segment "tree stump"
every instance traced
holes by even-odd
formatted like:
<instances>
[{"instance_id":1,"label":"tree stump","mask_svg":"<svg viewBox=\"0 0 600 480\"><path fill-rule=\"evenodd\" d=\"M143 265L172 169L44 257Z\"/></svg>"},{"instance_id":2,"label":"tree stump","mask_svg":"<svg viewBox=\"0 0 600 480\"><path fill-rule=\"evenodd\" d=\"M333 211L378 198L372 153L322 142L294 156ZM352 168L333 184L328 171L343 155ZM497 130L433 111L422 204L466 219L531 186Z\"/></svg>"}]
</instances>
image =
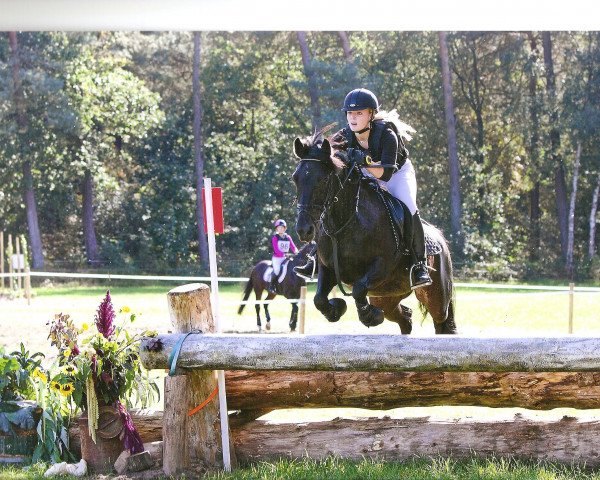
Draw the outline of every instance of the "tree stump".
<instances>
[{"instance_id":1,"label":"tree stump","mask_svg":"<svg viewBox=\"0 0 600 480\"><path fill-rule=\"evenodd\" d=\"M187 416L189 411L204 401L218 385L215 371L195 370L184 375L165 378L165 400L163 424L163 470L166 475L175 475L180 471L199 463L208 468L222 467L221 436L219 426L219 407L216 397L197 413ZM168 294L168 302L170 318L176 333L196 332L215 333L215 327L210 301L210 291L207 285L195 283L181 286L171 290Z\"/></svg>"}]
</instances>

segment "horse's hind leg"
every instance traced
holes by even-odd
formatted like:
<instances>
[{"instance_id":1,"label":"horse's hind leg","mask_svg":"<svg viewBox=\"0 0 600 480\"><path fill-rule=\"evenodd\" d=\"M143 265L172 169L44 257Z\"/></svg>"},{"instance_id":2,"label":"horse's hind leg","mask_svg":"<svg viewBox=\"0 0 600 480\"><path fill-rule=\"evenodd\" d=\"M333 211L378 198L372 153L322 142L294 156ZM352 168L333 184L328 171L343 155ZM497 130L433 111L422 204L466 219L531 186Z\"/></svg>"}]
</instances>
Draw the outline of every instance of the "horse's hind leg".
<instances>
[{"instance_id":1,"label":"horse's hind leg","mask_svg":"<svg viewBox=\"0 0 600 480\"><path fill-rule=\"evenodd\" d=\"M405 297L369 297L370 304L383 309L384 315L386 319L398 324L402 334L410 334L412 330L412 311L410 308L406 307L399 302Z\"/></svg>"},{"instance_id":2,"label":"horse's hind leg","mask_svg":"<svg viewBox=\"0 0 600 480\"><path fill-rule=\"evenodd\" d=\"M261 330L261 326L260 309L260 304L255 304L255 308L257 320L257 326L259 331Z\"/></svg>"},{"instance_id":3,"label":"horse's hind leg","mask_svg":"<svg viewBox=\"0 0 600 480\"><path fill-rule=\"evenodd\" d=\"M416 297L433 319L435 332L437 334L456 334L457 330L454 317L454 303L451 291L447 292L443 291L443 285L444 279L441 274L439 257L435 256L434 269L431 273L433 284L429 286L416 289L415 292Z\"/></svg>"}]
</instances>

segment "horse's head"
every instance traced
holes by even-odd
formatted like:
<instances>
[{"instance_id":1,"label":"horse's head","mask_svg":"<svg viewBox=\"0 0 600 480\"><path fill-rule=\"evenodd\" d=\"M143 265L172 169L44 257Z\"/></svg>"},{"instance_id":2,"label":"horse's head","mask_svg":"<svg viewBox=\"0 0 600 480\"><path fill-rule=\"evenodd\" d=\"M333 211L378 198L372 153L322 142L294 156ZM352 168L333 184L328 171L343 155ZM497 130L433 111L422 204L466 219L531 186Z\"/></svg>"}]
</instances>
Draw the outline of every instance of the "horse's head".
<instances>
[{"instance_id":1,"label":"horse's head","mask_svg":"<svg viewBox=\"0 0 600 480\"><path fill-rule=\"evenodd\" d=\"M341 170L344 166L343 161L332 157L332 149L328 140L322 138L321 133L303 139L297 138L294 142L294 153L299 160L297 167L292 177L296 187L298 213L296 223L296 232L302 241L309 241L313 239L316 231L316 223L324 208L327 196L329 182L328 181L332 174Z\"/></svg>"}]
</instances>

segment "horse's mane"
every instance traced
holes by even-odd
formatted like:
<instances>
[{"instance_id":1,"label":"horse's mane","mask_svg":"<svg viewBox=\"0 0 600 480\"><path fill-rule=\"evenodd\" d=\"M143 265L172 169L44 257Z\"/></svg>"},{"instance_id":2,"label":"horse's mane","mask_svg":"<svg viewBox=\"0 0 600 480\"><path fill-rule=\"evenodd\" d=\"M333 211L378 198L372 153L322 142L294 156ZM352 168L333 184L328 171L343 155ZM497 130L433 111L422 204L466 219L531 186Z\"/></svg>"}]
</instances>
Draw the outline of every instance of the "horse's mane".
<instances>
[{"instance_id":1,"label":"horse's mane","mask_svg":"<svg viewBox=\"0 0 600 480\"><path fill-rule=\"evenodd\" d=\"M325 138L324 134L329 131L337 125L336 121L325 126L318 130L315 129L314 133L304 138L304 142L307 147L315 147L320 148L322 145ZM336 168L341 169L347 165L342 160L335 156L336 152L343 149L339 143L333 141L337 134L335 134L331 137L326 137L332 148L331 160Z\"/></svg>"}]
</instances>

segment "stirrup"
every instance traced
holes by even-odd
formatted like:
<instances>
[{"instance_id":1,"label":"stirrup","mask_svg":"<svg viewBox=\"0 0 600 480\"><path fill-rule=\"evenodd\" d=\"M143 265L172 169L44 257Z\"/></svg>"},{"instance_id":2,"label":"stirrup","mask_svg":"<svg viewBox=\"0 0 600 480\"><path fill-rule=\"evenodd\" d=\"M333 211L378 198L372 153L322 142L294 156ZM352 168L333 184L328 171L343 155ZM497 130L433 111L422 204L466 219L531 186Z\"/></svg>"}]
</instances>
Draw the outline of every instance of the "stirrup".
<instances>
[{"instance_id":1,"label":"stirrup","mask_svg":"<svg viewBox=\"0 0 600 480\"><path fill-rule=\"evenodd\" d=\"M415 290L415 289L427 286L432 285L433 282L428 273L428 265L424 262L417 262L411 266L409 273L409 278L410 286L411 290ZM421 266L424 268L427 275L427 279L418 283L413 283L413 271L417 266Z\"/></svg>"}]
</instances>

